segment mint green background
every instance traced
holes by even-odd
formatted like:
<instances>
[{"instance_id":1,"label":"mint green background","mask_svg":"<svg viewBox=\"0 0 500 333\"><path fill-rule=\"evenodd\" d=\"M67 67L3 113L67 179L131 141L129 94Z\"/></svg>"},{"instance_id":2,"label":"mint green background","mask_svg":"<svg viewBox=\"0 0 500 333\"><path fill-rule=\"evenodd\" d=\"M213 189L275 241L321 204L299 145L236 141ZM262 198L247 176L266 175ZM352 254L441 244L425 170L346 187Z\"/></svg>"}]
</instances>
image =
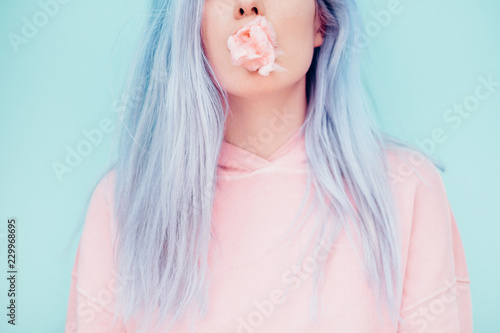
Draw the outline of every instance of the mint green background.
<instances>
[{"instance_id":1,"label":"mint green background","mask_svg":"<svg viewBox=\"0 0 500 333\"><path fill-rule=\"evenodd\" d=\"M2 160L0 178L0 232L5 236L7 218L16 217L18 224L18 291L17 326L13 328L6 324L5 315L1 315L0 332L63 332L71 272L80 230L74 230L84 217L92 188L104 172L112 134L104 134L104 138L71 174L65 174L61 183L51 168L52 161L64 162L67 144L73 148L85 138L82 131L96 129L103 119L114 119L113 102L119 101L117 95L131 57L146 1L68 1L26 45L21 45L16 55L7 38L9 32L20 33L24 17L30 18L41 9L37 1L0 3L0 149ZM438 145L434 155L448 167L443 177L464 245L471 279L475 332L496 332L500 326L499 243L500 217L496 210L500 202L500 109L500 88L455 130L442 119L444 112L474 92L479 74L500 81L500 1L423 1L401 0L402 9L379 34L369 40L370 60L369 65L374 97L379 109L378 116L384 129L410 142L430 137L433 128L443 128L449 138ZM5 237L0 239L1 271L6 272ZM0 305L4 308L7 286L5 279L0 280ZM389 0L372 2L372 11L386 10Z\"/></svg>"}]
</instances>

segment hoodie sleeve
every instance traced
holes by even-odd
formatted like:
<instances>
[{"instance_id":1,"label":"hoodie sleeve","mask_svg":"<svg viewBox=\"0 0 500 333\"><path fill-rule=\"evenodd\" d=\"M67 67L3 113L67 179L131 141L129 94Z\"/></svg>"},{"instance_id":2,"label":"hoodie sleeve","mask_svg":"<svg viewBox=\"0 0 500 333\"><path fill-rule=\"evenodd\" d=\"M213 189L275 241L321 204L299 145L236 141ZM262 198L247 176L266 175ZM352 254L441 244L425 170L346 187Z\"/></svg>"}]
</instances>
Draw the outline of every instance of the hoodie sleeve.
<instances>
[{"instance_id":1,"label":"hoodie sleeve","mask_svg":"<svg viewBox=\"0 0 500 333\"><path fill-rule=\"evenodd\" d=\"M115 294L126 285L126 280L119 277L114 269L112 252L111 225L109 206L109 190L112 189L109 174L97 184L92 196L89 205L72 272L72 279L67 310L65 333L127 333L126 329L119 317L113 323L113 313Z\"/></svg>"},{"instance_id":2,"label":"hoodie sleeve","mask_svg":"<svg viewBox=\"0 0 500 333\"><path fill-rule=\"evenodd\" d=\"M424 181L419 181L416 190L404 279L403 295L401 307L401 314L403 321L399 328L398 333L430 332L437 333L472 333L472 308L470 290L470 282L466 263L464 250L458 228L446 194L444 184L438 170L430 161L426 160L420 170Z\"/></svg>"}]
</instances>

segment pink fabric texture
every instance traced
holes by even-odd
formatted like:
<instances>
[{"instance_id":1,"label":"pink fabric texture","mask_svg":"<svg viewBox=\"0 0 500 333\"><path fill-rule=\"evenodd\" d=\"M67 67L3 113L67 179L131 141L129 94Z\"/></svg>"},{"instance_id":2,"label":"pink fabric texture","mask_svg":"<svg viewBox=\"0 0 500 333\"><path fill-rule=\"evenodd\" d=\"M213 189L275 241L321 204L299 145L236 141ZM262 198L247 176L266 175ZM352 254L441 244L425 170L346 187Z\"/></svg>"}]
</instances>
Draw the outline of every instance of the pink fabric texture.
<instances>
[{"instance_id":1,"label":"pink fabric texture","mask_svg":"<svg viewBox=\"0 0 500 333\"><path fill-rule=\"evenodd\" d=\"M313 284L314 260L306 260L302 266L298 266L301 253L307 243L317 215L314 211L309 215L303 228L293 236L283 237L297 212L306 188L307 170L304 136L298 131L267 160L225 141L219 159L219 177L214 206L214 227L219 241L210 248L210 264L215 266L215 276L210 288L210 305L208 313L195 332L324 333L328 332L351 333L411 333L415 332L460 333L472 333L472 310L469 279L463 247L455 219L449 204L442 179L436 167L427 159L414 167L425 178L425 183L393 153L388 155L394 180L393 189L401 222L404 284L401 314L407 325L393 328L385 310L380 323L377 318L377 307L374 296L364 278L362 266L344 230L327 253L324 281L319 293L323 300L323 312L313 324L308 322L309 304ZM66 324L66 332L116 333L135 332L136 322L111 324L115 292L127 285L127 277L117 276L112 257L113 220L111 215L114 175L112 171L100 181L92 196L73 269ZM174 328L173 333L189 332L189 321L182 321Z\"/></svg>"}]
</instances>

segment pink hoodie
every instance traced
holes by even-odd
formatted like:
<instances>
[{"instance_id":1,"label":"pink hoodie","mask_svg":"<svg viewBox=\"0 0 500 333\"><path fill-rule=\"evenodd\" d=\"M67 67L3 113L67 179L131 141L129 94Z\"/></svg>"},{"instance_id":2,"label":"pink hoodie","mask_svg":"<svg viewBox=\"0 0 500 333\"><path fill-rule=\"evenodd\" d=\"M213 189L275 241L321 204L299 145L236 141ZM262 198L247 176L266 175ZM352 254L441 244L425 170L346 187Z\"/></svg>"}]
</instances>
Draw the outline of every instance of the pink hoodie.
<instances>
[{"instance_id":1,"label":"pink hoodie","mask_svg":"<svg viewBox=\"0 0 500 333\"><path fill-rule=\"evenodd\" d=\"M408 327L393 328L384 310L381 324L377 321L377 307L374 296L364 279L362 267L346 233L342 231L328 253L328 258L311 256L299 267L300 259L318 213L313 211L300 232L290 237L283 237L298 210L306 187L307 169L304 136L297 132L267 160L224 141L219 159L219 176L214 209L214 226L219 242L211 246L210 264L217 268L210 289L210 308L196 332L274 333L278 332L297 333L325 332L354 333L428 332L445 333L472 333L472 309L470 293L470 282L460 235L439 172L427 159L415 167L428 182L428 187L391 152L389 158L395 181L393 187L401 220L404 283L401 314ZM91 199L72 274L66 326L66 333L78 332L101 333L135 332L136 323L132 321L111 326L114 292L127 285L127 278L117 276L112 259L111 239L113 235L111 213L115 172L111 171L97 186ZM315 324L308 324L309 303L315 267L321 258L326 259L324 282L319 292L323 299L323 313ZM173 328L172 333L189 332L189 321L183 321Z\"/></svg>"}]
</instances>

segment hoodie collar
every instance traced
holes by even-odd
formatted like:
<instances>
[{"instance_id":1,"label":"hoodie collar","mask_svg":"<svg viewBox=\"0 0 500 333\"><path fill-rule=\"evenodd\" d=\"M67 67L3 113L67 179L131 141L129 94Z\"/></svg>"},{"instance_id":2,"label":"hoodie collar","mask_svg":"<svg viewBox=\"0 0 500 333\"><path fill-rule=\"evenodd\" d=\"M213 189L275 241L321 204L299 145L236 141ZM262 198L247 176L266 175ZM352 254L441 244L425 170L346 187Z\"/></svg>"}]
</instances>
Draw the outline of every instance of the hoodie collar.
<instances>
[{"instance_id":1,"label":"hoodie collar","mask_svg":"<svg viewBox=\"0 0 500 333\"><path fill-rule=\"evenodd\" d=\"M307 160L305 146L304 125L295 130L291 137L270 156L267 159L259 156L252 152L243 148L237 146L226 141L222 141L218 164L219 171L225 171L233 173L246 173L259 170L260 169L280 167L298 169L305 169Z\"/></svg>"}]
</instances>

